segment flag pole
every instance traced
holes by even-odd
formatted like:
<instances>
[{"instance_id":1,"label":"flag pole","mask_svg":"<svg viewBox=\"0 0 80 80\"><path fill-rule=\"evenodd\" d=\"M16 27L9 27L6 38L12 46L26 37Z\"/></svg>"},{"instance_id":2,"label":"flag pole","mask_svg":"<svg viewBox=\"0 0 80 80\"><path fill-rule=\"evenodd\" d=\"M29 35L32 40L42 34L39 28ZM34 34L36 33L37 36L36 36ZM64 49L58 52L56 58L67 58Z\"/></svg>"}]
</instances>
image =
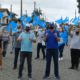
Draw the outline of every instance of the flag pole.
<instances>
[{"instance_id":1,"label":"flag pole","mask_svg":"<svg viewBox=\"0 0 80 80\"><path fill-rule=\"evenodd\" d=\"M77 17L76 10L75 11L75 19Z\"/></svg>"}]
</instances>

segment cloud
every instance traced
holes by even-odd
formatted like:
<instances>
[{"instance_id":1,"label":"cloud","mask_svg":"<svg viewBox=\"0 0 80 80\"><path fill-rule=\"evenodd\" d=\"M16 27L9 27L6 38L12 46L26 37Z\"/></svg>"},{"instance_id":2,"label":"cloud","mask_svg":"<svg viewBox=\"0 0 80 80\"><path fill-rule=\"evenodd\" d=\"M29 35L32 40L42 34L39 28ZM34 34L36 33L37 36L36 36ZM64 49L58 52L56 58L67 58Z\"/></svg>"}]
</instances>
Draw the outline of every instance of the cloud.
<instances>
[{"instance_id":1,"label":"cloud","mask_svg":"<svg viewBox=\"0 0 80 80\"><path fill-rule=\"evenodd\" d=\"M36 1L36 7L40 8L39 7L43 10L42 11L46 16L46 18L47 16L49 20L53 20L54 19L62 17L60 16L66 17L67 16L74 17L75 9L77 10L77 1L75 0L37 0ZM9 8L10 10L10 6L12 3L13 7L13 12L16 12L19 16L20 14L20 0L0 0L0 3L5 7ZM23 14L25 14L27 9L27 12L29 15L31 14L34 8L33 9L34 3L33 5L34 2L34 0L29 0L23 0Z\"/></svg>"}]
</instances>

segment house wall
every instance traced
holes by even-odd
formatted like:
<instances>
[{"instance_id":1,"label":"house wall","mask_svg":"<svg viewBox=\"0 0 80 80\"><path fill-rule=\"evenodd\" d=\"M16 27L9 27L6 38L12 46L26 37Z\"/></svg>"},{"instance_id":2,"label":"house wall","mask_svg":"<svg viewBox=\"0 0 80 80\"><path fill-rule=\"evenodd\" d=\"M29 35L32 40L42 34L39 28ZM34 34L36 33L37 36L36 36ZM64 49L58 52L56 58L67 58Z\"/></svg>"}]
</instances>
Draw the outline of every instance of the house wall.
<instances>
[{"instance_id":1,"label":"house wall","mask_svg":"<svg viewBox=\"0 0 80 80\"><path fill-rule=\"evenodd\" d=\"M3 16L4 15L2 19L1 17L0 23L3 24L8 24L8 14L5 10L5 12L3 12Z\"/></svg>"}]
</instances>

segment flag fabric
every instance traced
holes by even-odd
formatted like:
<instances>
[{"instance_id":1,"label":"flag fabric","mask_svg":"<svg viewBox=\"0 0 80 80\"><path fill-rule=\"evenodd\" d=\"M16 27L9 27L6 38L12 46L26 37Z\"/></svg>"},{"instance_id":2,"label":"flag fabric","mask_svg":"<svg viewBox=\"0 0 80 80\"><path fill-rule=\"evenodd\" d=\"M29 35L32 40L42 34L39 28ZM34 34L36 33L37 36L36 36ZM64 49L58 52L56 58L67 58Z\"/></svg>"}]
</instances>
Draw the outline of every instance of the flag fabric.
<instances>
[{"instance_id":1,"label":"flag fabric","mask_svg":"<svg viewBox=\"0 0 80 80\"><path fill-rule=\"evenodd\" d=\"M39 17L35 15L33 19L33 24L32 22L33 26L37 26L38 24L41 28L45 28L46 26L46 22L41 20L40 19Z\"/></svg>"},{"instance_id":2,"label":"flag fabric","mask_svg":"<svg viewBox=\"0 0 80 80\"><path fill-rule=\"evenodd\" d=\"M13 17L13 13L10 12L8 18L12 18Z\"/></svg>"},{"instance_id":3,"label":"flag fabric","mask_svg":"<svg viewBox=\"0 0 80 80\"><path fill-rule=\"evenodd\" d=\"M32 19L31 17L27 17L25 20L25 22L29 23L30 21L31 23Z\"/></svg>"},{"instance_id":4,"label":"flag fabric","mask_svg":"<svg viewBox=\"0 0 80 80\"><path fill-rule=\"evenodd\" d=\"M69 17L66 17L63 21L63 23L65 23L69 22Z\"/></svg>"},{"instance_id":5,"label":"flag fabric","mask_svg":"<svg viewBox=\"0 0 80 80\"><path fill-rule=\"evenodd\" d=\"M11 21L6 28L7 31L10 32L10 28L12 27L12 31L13 33L17 31L17 23L16 23L13 21Z\"/></svg>"},{"instance_id":6,"label":"flag fabric","mask_svg":"<svg viewBox=\"0 0 80 80\"><path fill-rule=\"evenodd\" d=\"M34 22L33 20L32 24L34 27L38 25L35 20Z\"/></svg>"},{"instance_id":7,"label":"flag fabric","mask_svg":"<svg viewBox=\"0 0 80 80\"><path fill-rule=\"evenodd\" d=\"M23 17L22 15L19 19L19 20L24 21L25 19L24 15Z\"/></svg>"},{"instance_id":8,"label":"flag fabric","mask_svg":"<svg viewBox=\"0 0 80 80\"><path fill-rule=\"evenodd\" d=\"M57 22L55 23L62 24L63 22L63 21L62 17L54 22Z\"/></svg>"},{"instance_id":9,"label":"flag fabric","mask_svg":"<svg viewBox=\"0 0 80 80\"><path fill-rule=\"evenodd\" d=\"M4 16L2 12L0 12L0 19Z\"/></svg>"},{"instance_id":10,"label":"flag fabric","mask_svg":"<svg viewBox=\"0 0 80 80\"><path fill-rule=\"evenodd\" d=\"M78 18L76 16L72 21L73 26L74 25L78 25Z\"/></svg>"}]
</instances>

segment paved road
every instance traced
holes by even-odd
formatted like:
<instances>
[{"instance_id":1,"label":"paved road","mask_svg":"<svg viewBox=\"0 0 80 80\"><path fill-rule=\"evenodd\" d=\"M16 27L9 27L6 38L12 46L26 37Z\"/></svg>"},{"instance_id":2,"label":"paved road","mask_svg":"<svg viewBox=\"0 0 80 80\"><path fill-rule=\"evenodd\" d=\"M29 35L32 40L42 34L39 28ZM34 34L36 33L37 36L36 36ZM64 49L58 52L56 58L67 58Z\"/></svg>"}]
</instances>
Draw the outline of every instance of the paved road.
<instances>
[{"instance_id":1,"label":"paved road","mask_svg":"<svg viewBox=\"0 0 80 80\"><path fill-rule=\"evenodd\" d=\"M64 54L64 60L60 62L59 61L60 68L60 72L61 80L80 80L80 69L79 71L73 70L69 70L68 68L70 65L70 54L69 50L70 52L69 48L65 47ZM11 49L11 45L8 46L7 54L6 58L3 58L4 69L1 71L0 72L0 80L17 80L18 72L18 68L17 70L13 70L12 68L13 66L13 62L14 54L10 54ZM40 53L41 57L39 60L36 60L34 59L36 55L36 46L34 43L33 52L33 80L42 80L43 74L44 76L45 66L45 62L46 64L45 60L42 60L42 53L41 55ZM23 74L23 80L28 80L27 73L27 68L26 70L27 65L26 64L26 60L25 63ZM52 63L51 70L51 74L49 80L54 80L54 77L53 79L54 76L54 72L53 74L54 68L53 61Z\"/></svg>"}]
</instances>

